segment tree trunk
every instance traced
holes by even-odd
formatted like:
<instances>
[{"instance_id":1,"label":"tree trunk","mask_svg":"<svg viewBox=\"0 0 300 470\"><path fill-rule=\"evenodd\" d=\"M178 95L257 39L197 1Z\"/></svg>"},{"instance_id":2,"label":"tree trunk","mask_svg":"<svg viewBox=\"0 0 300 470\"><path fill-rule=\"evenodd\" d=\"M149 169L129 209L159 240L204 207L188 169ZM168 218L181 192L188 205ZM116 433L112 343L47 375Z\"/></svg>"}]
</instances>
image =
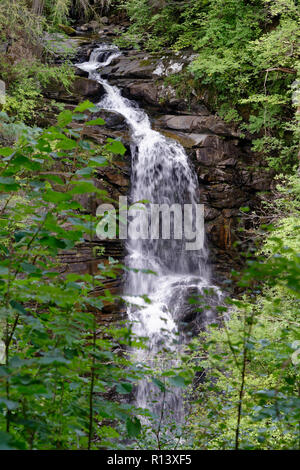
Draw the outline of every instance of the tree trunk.
<instances>
[{"instance_id":1,"label":"tree trunk","mask_svg":"<svg viewBox=\"0 0 300 470\"><path fill-rule=\"evenodd\" d=\"M32 3L32 12L37 15L42 15L44 6L44 0L33 0Z\"/></svg>"}]
</instances>

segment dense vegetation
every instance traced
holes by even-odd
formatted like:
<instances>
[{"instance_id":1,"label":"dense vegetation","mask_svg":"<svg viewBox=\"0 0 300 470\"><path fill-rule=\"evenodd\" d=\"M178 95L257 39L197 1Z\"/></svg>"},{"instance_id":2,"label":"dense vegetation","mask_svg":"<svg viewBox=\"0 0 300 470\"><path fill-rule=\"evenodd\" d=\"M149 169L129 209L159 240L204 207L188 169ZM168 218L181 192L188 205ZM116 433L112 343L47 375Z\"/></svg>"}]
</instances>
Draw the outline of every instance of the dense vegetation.
<instances>
[{"instance_id":1,"label":"dense vegetation","mask_svg":"<svg viewBox=\"0 0 300 470\"><path fill-rule=\"evenodd\" d=\"M299 68L299 9L295 0L204 0L175 2L171 1L159 2L143 0L130 0L125 3L129 15L133 23L128 32L124 35L124 39L152 50L171 48L179 51L190 47L197 53L197 57L182 77L177 75L173 78L178 87L182 81L181 91L186 94L192 90L201 98L204 90L210 94L209 102L212 108L227 121L238 123L244 133L252 136L254 150L263 153L271 166L277 169L290 169L296 163L297 147L300 134L295 135L296 129L295 115L291 103L291 96Z\"/></svg>"},{"instance_id":2,"label":"dense vegetation","mask_svg":"<svg viewBox=\"0 0 300 470\"><path fill-rule=\"evenodd\" d=\"M295 0L206 0L184 1L127 0L122 1L54 0L0 0L0 45L9 45L9 54L0 54L0 77L6 84L7 97L0 114L0 191L0 335L0 448L5 449L182 448L205 449L299 449L300 400L299 395L300 336L299 331L300 270L299 259L300 243L299 226L300 186L297 174L297 156L299 148L299 81L299 10ZM80 194L107 200L107 194L95 186L93 176L96 167L107 165L113 153L124 154L125 148L117 141L98 146L84 139L82 128L102 121L92 119L93 105L87 101L73 111L65 110L58 114L57 123L44 129L37 127L42 112L52 116L60 111L58 103L43 99L43 90L50 82L70 86L74 77L67 53L64 65L53 65L53 52L44 40L45 32L61 31L61 24L70 25L120 11L131 19L131 26L118 40L119 44L154 50L192 48L197 55L187 71L169 78L182 94L209 92L209 106L227 121L235 123L253 142L253 148L278 174L278 186L266 209L272 223L261 227L256 234L258 241L256 255L245 253L246 266L244 273L233 273L233 281L243 289L243 298L229 299L219 309L220 321L191 341L175 369L163 372L138 368L124 351L138 342L126 323L107 330L98 322L103 305L120 299L104 289L103 280L127 269L111 258L108 266L100 265L96 273L62 275L58 256L92 236L97 220L81 205ZM163 426L159 417L148 414L147 421L140 420L142 412L134 408L129 397L141 375L147 375L161 393L174 386L183 388L188 405L183 426ZM97 287L103 290L97 298L90 293ZM201 297L190 300L203 309ZM95 250L102 250L100 241Z\"/></svg>"}]
</instances>

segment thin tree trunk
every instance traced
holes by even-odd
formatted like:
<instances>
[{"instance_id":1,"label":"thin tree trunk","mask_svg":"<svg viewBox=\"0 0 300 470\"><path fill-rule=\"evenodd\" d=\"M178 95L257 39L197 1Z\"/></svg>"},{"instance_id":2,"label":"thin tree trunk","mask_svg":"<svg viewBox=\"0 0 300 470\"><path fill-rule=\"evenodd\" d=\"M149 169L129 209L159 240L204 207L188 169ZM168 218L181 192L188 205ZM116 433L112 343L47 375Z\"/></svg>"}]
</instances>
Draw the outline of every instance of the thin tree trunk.
<instances>
[{"instance_id":1,"label":"thin tree trunk","mask_svg":"<svg viewBox=\"0 0 300 470\"><path fill-rule=\"evenodd\" d=\"M44 0L33 0L32 5L32 12L37 15L41 16L43 12L44 6Z\"/></svg>"}]
</instances>

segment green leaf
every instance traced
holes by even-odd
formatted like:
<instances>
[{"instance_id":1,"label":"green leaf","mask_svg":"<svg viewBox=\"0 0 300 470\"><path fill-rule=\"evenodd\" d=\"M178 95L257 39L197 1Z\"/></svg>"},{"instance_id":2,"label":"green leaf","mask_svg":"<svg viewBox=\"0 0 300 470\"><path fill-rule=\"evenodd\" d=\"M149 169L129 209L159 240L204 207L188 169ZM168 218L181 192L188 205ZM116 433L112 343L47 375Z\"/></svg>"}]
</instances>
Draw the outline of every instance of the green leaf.
<instances>
[{"instance_id":1,"label":"green leaf","mask_svg":"<svg viewBox=\"0 0 300 470\"><path fill-rule=\"evenodd\" d=\"M0 185L9 186L17 186L17 187L20 185L17 185L15 179L11 177L0 177Z\"/></svg>"},{"instance_id":2,"label":"green leaf","mask_svg":"<svg viewBox=\"0 0 300 470\"><path fill-rule=\"evenodd\" d=\"M77 147L77 142L71 139L67 138L65 138L56 144L56 146L58 149L65 150L71 150Z\"/></svg>"},{"instance_id":3,"label":"green leaf","mask_svg":"<svg viewBox=\"0 0 300 470\"><path fill-rule=\"evenodd\" d=\"M14 151L14 149L7 147L4 147L0 148L0 155L6 157L11 155Z\"/></svg>"},{"instance_id":4,"label":"green leaf","mask_svg":"<svg viewBox=\"0 0 300 470\"><path fill-rule=\"evenodd\" d=\"M138 437L141 431L141 425L140 420L136 417L132 418L127 418L126 422L126 426L128 434L128 436L134 438L134 437Z\"/></svg>"},{"instance_id":5,"label":"green leaf","mask_svg":"<svg viewBox=\"0 0 300 470\"><path fill-rule=\"evenodd\" d=\"M73 114L70 110L63 110L58 116L57 120L58 124L60 127L64 127L68 125L72 120Z\"/></svg>"},{"instance_id":6,"label":"green leaf","mask_svg":"<svg viewBox=\"0 0 300 470\"><path fill-rule=\"evenodd\" d=\"M105 166L107 165L107 161L105 157L101 156L94 156L96 157L92 157L89 161L93 164L93 167L95 163L98 166Z\"/></svg>"},{"instance_id":7,"label":"green leaf","mask_svg":"<svg viewBox=\"0 0 300 470\"><path fill-rule=\"evenodd\" d=\"M10 411L17 409L20 405L19 403L14 401L3 398L0 397L0 406L3 405L9 410L12 410Z\"/></svg>"},{"instance_id":8,"label":"green leaf","mask_svg":"<svg viewBox=\"0 0 300 470\"><path fill-rule=\"evenodd\" d=\"M11 300L10 303L11 307L16 310L21 314L23 315L27 315L27 313L25 309L21 304L14 300Z\"/></svg>"},{"instance_id":9,"label":"green leaf","mask_svg":"<svg viewBox=\"0 0 300 470\"><path fill-rule=\"evenodd\" d=\"M126 149L122 143L121 141L110 139L106 139L108 140L108 144L106 144L105 149L114 154L117 154L124 155L126 151Z\"/></svg>"},{"instance_id":10,"label":"green leaf","mask_svg":"<svg viewBox=\"0 0 300 470\"><path fill-rule=\"evenodd\" d=\"M117 385L117 392L121 394L126 394L131 393L133 386L132 384L127 382L124 382Z\"/></svg>"},{"instance_id":11,"label":"green leaf","mask_svg":"<svg viewBox=\"0 0 300 470\"><path fill-rule=\"evenodd\" d=\"M97 118L86 122L85 124L88 125L104 125L106 121L101 118Z\"/></svg>"},{"instance_id":12,"label":"green leaf","mask_svg":"<svg viewBox=\"0 0 300 470\"><path fill-rule=\"evenodd\" d=\"M158 386L161 391L164 392L166 389L165 384L163 382L156 378L152 378L152 382L157 386Z\"/></svg>"},{"instance_id":13,"label":"green leaf","mask_svg":"<svg viewBox=\"0 0 300 470\"><path fill-rule=\"evenodd\" d=\"M57 203L64 201L70 200L71 198L71 197L69 193L67 193L58 192L56 191L49 190L45 192L43 196L43 199L48 202Z\"/></svg>"},{"instance_id":14,"label":"green leaf","mask_svg":"<svg viewBox=\"0 0 300 470\"><path fill-rule=\"evenodd\" d=\"M185 385L185 381L184 377L183 377L179 375L171 377L170 376L169 380L171 383L177 387L179 387L183 388Z\"/></svg>"},{"instance_id":15,"label":"green leaf","mask_svg":"<svg viewBox=\"0 0 300 470\"><path fill-rule=\"evenodd\" d=\"M93 103L87 100L77 106L74 110L74 113L80 113L85 111L91 108L93 108L96 106Z\"/></svg>"}]
</instances>

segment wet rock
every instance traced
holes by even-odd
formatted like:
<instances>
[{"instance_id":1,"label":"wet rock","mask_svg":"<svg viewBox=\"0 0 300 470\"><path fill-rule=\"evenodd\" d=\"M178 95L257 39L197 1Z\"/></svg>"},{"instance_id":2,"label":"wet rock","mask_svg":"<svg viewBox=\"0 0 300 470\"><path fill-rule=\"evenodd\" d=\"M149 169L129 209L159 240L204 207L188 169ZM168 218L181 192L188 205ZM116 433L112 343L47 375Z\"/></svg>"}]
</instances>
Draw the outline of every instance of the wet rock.
<instances>
[{"instance_id":1,"label":"wet rock","mask_svg":"<svg viewBox=\"0 0 300 470\"><path fill-rule=\"evenodd\" d=\"M209 221L213 220L218 217L220 213L217 209L210 207L206 205L204 207L204 215L205 221Z\"/></svg>"},{"instance_id":2,"label":"wet rock","mask_svg":"<svg viewBox=\"0 0 300 470\"><path fill-rule=\"evenodd\" d=\"M104 68L102 72L103 76L108 76L112 79L128 79L133 78L158 80L162 83L165 77L180 72L189 62L189 54L184 55L182 54L178 55L172 51L166 51L164 56L155 53L146 55L143 53L136 51L124 50L122 55L112 64Z\"/></svg>"},{"instance_id":3,"label":"wet rock","mask_svg":"<svg viewBox=\"0 0 300 470\"><path fill-rule=\"evenodd\" d=\"M212 288L202 291L195 287L189 287L185 293L185 298L181 306L180 311L178 311L176 316L180 326L181 331L192 334L199 332L203 327L203 325L211 315L218 303L219 298L216 291Z\"/></svg>"},{"instance_id":4,"label":"wet rock","mask_svg":"<svg viewBox=\"0 0 300 470\"><path fill-rule=\"evenodd\" d=\"M162 134L169 138L173 139L179 142L184 148L189 149L196 147L201 144L205 137L205 135L201 134L189 134L181 132L175 132L173 131L156 128L155 124L153 129L156 129Z\"/></svg>"},{"instance_id":5,"label":"wet rock","mask_svg":"<svg viewBox=\"0 0 300 470\"><path fill-rule=\"evenodd\" d=\"M76 54L72 60L73 64L77 64L88 61L91 53L94 48L97 47L97 42L93 42L87 41L85 44L86 39L82 39L82 43L80 47L76 52Z\"/></svg>"},{"instance_id":6,"label":"wet rock","mask_svg":"<svg viewBox=\"0 0 300 470\"><path fill-rule=\"evenodd\" d=\"M157 125L161 127L166 128L187 132L210 133L227 136L237 136L236 132L232 129L227 126L222 120L217 117L212 115L208 116L190 115L181 115L177 116L173 115L166 115L160 117L156 122Z\"/></svg>"},{"instance_id":7,"label":"wet rock","mask_svg":"<svg viewBox=\"0 0 300 470\"><path fill-rule=\"evenodd\" d=\"M100 25L98 21L93 20L88 23L86 23L78 27L77 30L78 31L86 33L89 32L93 32L99 29Z\"/></svg>"},{"instance_id":8,"label":"wet rock","mask_svg":"<svg viewBox=\"0 0 300 470\"><path fill-rule=\"evenodd\" d=\"M99 110L98 112L94 113L91 115L91 119L102 118L105 122L105 123L104 127L115 130L124 130L128 132L128 125L125 120L124 116L117 112L105 110Z\"/></svg>"},{"instance_id":9,"label":"wet rock","mask_svg":"<svg viewBox=\"0 0 300 470\"><path fill-rule=\"evenodd\" d=\"M51 53L55 57L59 58L61 63L67 57L74 57L81 45L84 40L79 37L66 38L64 34L60 33L45 33L44 35L43 42L47 51Z\"/></svg>"},{"instance_id":10,"label":"wet rock","mask_svg":"<svg viewBox=\"0 0 300 470\"><path fill-rule=\"evenodd\" d=\"M122 188L122 192L128 189L129 185L129 175L125 173L120 171L120 169L116 168L100 168L98 172L99 175L106 178L109 182L116 186L120 188Z\"/></svg>"},{"instance_id":11,"label":"wet rock","mask_svg":"<svg viewBox=\"0 0 300 470\"><path fill-rule=\"evenodd\" d=\"M105 91L102 85L96 81L83 77L76 77L73 83L70 88L70 90L66 90L62 85L58 85L55 83L47 85L47 89L44 90L44 95L48 98L54 99L58 101L69 103L78 103L84 99L87 98L94 102L98 102L103 95L104 95Z\"/></svg>"},{"instance_id":12,"label":"wet rock","mask_svg":"<svg viewBox=\"0 0 300 470\"><path fill-rule=\"evenodd\" d=\"M61 24L58 25L58 26L60 30L61 30L66 34L69 36L73 36L76 35L76 30L70 26Z\"/></svg>"},{"instance_id":13,"label":"wet rock","mask_svg":"<svg viewBox=\"0 0 300 470\"><path fill-rule=\"evenodd\" d=\"M153 72L155 68L155 64L149 63L145 60L143 60L142 54L139 58L125 57L121 56L121 58L115 61L118 63L103 68L101 72L103 77L118 78L153 78Z\"/></svg>"},{"instance_id":14,"label":"wet rock","mask_svg":"<svg viewBox=\"0 0 300 470\"><path fill-rule=\"evenodd\" d=\"M238 207L242 206L242 205L245 200L245 192L241 189L233 186L233 187L227 184L220 183L215 185L211 185L209 195L209 200L212 207L221 209L226 208L231 208Z\"/></svg>"},{"instance_id":15,"label":"wet rock","mask_svg":"<svg viewBox=\"0 0 300 470\"><path fill-rule=\"evenodd\" d=\"M258 191L263 191L271 186L274 178L274 171L268 171L261 169L258 171L251 172L251 183L248 182L248 186L249 184L253 190Z\"/></svg>"},{"instance_id":16,"label":"wet rock","mask_svg":"<svg viewBox=\"0 0 300 470\"><path fill-rule=\"evenodd\" d=\"M110 22L109 21L108 17L105 16L100 18L100 23L104 25L106 25Z\"/></svg>"},{"instance_id":17,"label":"wet rock","mask_svg":"<svg viewBox=\"0 0 300 470\"><path fill-rule=\"evenodd\" d=\"M0 43L0 53L2 54L6 54L8 50L9 44L9 42L4 42Z\"/></svg>"},{"instance_id":18,"label":"wet rock","mask_svg":"<svg viewBox=\"0 0 300 470\"><path fill-rule=\"evenodd\" d=\"M237 159L233 158L229 158L225 160L224 160L218 164L221 166L230 167L234 167L237 163Z\"/></svg>"},{"instance_id":19,"label":"wet rock","mask_svg":"<svg viewBox=\"0 0 300 470\"><path fill-rule=\"evenodd\" d=\"M232 219L224 218L221 214L218 218L206 225L206 232L211 242L219 248L223 250L227 250L231 249L233 242L235 238L232 232Z\"/></svg>"},{"instance_id":20,"label":"wet rock","mask_svg":"<svg viewBox=\"0 0 300 470\"><path fill-rule=\"evenodd\" d=\"M129 95L134 99L142 100L143 101L149 104L157 104L157 89L154 83L152 82L141 82L143 83L134 82L127 87L127 95Z\"/></svg>"}]
</instances>

